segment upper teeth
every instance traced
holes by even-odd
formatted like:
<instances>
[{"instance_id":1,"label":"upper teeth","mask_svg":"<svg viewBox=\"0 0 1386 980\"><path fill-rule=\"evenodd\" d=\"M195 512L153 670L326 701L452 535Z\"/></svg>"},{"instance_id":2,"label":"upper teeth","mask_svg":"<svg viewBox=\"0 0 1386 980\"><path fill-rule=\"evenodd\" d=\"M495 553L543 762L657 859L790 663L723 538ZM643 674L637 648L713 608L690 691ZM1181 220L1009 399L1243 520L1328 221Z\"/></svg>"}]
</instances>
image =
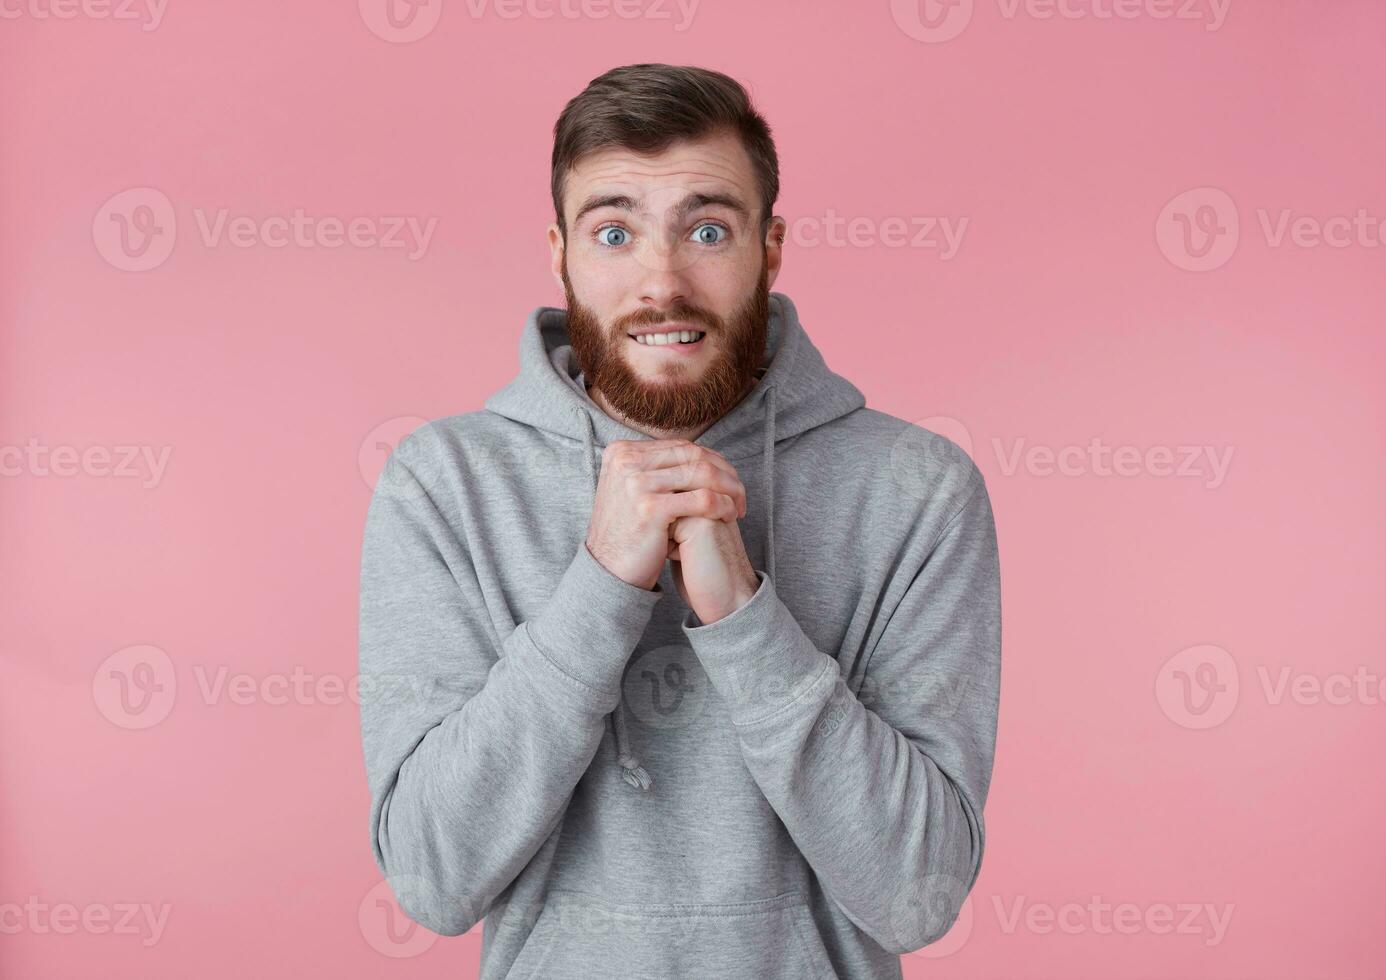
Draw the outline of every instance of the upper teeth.
<instances>
[{"instance_id":1,"label":"upper teeth","mask_svg":"<svg viewBox=\"0 0 1386 980\"><path fill-rule=\"evenodd\" d=\"M666 333L648 334L640 334L634 335L637 342L648 345L661 345L682 342L690 342L701 338L704 332L686 330Z\"/></svg>"}]
</instances>

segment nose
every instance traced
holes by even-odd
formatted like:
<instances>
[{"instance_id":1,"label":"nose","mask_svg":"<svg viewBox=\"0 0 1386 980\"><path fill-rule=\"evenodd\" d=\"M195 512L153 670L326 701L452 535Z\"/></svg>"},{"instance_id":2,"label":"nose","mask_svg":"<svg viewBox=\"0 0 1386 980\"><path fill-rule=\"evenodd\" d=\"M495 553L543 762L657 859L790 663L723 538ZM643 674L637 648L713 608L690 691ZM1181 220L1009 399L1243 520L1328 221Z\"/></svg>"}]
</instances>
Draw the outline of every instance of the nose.
<instances>
[{"instance_id":1,"label":"nose","mask_svg":"<svg viewBox=\"0 0 1386 980\"><path fill-rule=\"evenodd\" d=\"M666 311L678 304L686 304L690 293L688 272L689 260L675 247L666 246L645 248L638 258L642 267L639 292L642 305Z\"/></svg>"}]
</instances>

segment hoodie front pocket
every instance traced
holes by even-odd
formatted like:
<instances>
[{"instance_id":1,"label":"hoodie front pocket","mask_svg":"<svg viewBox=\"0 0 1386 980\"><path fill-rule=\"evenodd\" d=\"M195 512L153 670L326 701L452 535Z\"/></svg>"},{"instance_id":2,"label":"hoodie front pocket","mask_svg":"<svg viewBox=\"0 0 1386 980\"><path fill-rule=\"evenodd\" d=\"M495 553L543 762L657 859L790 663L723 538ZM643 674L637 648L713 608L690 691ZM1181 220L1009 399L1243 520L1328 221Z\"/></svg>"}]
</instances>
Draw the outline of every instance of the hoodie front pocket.
<instances>
[{"instance_id":1,"label":"hoodie front pocket","mask_svg":"<svg viewBox=\"0 0 1386 980\"><path fill-rule=\"evenodd\" d=\"M768 899L737 903L692 905L627 905L607 903L593 896L568 891L551 891L521 952L506 975L506 980L595 980L614 976L659 980L835 980L836 976L802 895L788 892Z\"/></svg>"}]
</instances>

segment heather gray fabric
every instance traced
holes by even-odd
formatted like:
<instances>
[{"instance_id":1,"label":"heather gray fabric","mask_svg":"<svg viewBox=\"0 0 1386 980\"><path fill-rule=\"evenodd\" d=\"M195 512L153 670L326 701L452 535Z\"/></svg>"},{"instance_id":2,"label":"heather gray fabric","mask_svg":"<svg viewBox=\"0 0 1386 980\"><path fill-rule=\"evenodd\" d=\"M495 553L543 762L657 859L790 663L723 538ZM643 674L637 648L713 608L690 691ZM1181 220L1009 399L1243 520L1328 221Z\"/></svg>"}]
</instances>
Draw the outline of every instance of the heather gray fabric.
<instances>
[{"instance_id":1,"label":"heather gray fabric","mask_svg":"<svg viewBox=\"0 0 1386 980\"><path fill-rule=\"evenodd\" d=\"M360 593L361 714L373 856L408 916L437 933L459 935L483 920L481 978L900 978L899 956L946 933L980 870L999 701L1001 623L998 550L989 497L981 472L950 440L868 407L859 389L827 368L786 295L774 293L764 372L750 393L697 440L732 461L748 490L748 515L739 523L760 584L753 598L729 617L703 625L681 601L667 566L651 591L623 582L593 558L584 543L604 445L645 436L608 417L587 395L558 308L536 308L520 336L520 374L476 411L428 422L403 439L383 470L365 522Z\"/></svg>"}]
</instances>

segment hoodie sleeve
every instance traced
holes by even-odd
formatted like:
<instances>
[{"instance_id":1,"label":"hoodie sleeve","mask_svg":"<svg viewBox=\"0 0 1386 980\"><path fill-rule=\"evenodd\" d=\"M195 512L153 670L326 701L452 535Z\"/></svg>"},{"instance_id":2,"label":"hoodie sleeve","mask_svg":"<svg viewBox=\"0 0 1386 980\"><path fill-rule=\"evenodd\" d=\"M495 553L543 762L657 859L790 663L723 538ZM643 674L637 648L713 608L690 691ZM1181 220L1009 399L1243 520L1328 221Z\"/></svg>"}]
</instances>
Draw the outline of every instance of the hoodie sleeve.
<instances>
[{"instance_id":1,"label":"hoodie sleeve","mask_svg":"<svg viewBox=\"0 0 1386 980\"><path fill-rule=\"evenodd\" d=\"M590 764L604 733L605 717L617 704L622 672L663 590L632 586L599 564L583 542L542 609L498 642L469 555L412 469L402 459L403 441L382 472L367 515L362 554L359 621L360 701L364 757L370 793L369 831L374 858L408 917L439 934L459 936L482 918L558 825L576 784Z\"/></svg>"},{"instance_id":2,"label":"hoodie sleeve","mask_svg":"<svg viewBox=\"0 0 1386 980\"><path fill-rule=\"evenodd\" d=\"M829 895L853 923L897 955L929 944L949 931L980 872L984 841L983 810L991 778L999 700L1001 623L998 555L993 516L983 477L974 467L963 502L922 557L900 566L909 584L873 647L858 697L848 687L834 658L814 647L761 570L758 592L735 612L710 624L696 626L690 613L682 627L715 688L728 700L745 763Z\"/></svg>"}]
</instances>

